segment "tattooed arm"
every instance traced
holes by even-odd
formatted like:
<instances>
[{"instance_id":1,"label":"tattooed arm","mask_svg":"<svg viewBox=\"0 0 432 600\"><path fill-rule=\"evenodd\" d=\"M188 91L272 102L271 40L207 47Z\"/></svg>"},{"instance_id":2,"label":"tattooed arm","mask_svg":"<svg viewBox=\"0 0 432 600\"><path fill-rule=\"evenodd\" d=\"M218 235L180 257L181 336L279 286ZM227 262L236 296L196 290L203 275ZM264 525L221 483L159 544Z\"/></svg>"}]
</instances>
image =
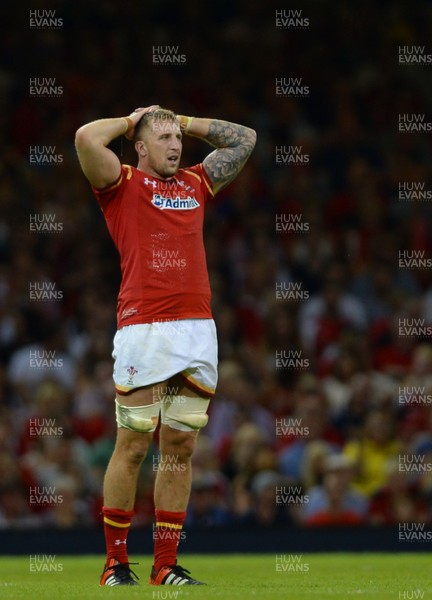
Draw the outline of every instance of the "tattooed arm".
<instances>
[{"instance_id":1,"label":"tattooed arm","mask_svg":"<svg viewBox=\"0 0 432 600\"><path fill-rule=\"evenodd\" d=\"M180 126L184 133L203 139L216 148L203 160L203 165L213 185L213 190L217 192L228 184L236 177L243 167L254 149L256 138L256 133L253 129L237 124L221 120L179 116Z\"/></svg>"}]
</instances>

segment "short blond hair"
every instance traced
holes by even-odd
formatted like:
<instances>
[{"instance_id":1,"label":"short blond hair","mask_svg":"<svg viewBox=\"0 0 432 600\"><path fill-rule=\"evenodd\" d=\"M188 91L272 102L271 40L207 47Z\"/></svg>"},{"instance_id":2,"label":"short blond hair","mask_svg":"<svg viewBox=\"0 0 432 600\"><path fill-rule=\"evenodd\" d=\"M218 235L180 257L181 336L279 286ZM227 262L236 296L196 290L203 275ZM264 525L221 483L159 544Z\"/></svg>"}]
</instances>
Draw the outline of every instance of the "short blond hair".
<instances>
[{"instance_id":1,"label":"short blond hair","mask_svg":"<svg viewBox=\"0 0 432 600\"><path fill-rule=\"evenodd\" d=\"M176 113L169 109L158 108L153 111L145 113L141 119L140 119L135 127L134 134L134 141L139 140L145 128L150 128L151 123L158 122L177 122L177 117Z\"/></svg>"}]
</instances>

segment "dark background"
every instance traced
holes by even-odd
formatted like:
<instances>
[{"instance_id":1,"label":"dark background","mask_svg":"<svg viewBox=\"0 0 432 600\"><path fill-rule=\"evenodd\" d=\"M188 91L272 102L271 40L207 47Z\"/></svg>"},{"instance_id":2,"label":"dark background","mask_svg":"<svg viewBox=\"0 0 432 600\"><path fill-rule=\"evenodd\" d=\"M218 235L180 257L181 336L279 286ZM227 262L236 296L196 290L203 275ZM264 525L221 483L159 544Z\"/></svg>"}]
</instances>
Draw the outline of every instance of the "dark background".
<instances>
[{"instance_id":1,"label":"dark background","mask_svg":"<svg viewBox=\"0 0 432 600\"><path fill-rule=\"evenodd\" d=\"M205 237L220 351L220 383L207 430L202 433L195 458L195 478L188 524L213 527L229 524L252 526L340 524L396 525L402 522L431 523L431 473L400 474L398 456L415 454L430 464L432 416L429 402L405 404L398 398L407 387L417 387L425 398L432 393L431 335L398 336L398 318L420 319L425 326L432 324L432 269L399 269L399 251L420 252L431 259L431 201L400 201L399 182L420 182L431 190L431 133L398 134L399 113L420 113L432 121L430 66L399 66L398 45L426 45L425 53L431 52L431 2L298 3L291 7L278 2L221 1L217 3L105 1L65 2L6 5L2 21L0 85L2 150L0 200L0 529L98 527L102 476L115 438L111 354L119 276L118 257L73 150L75 129L93 119L126 115L136 107L157 103L183 114L226 119L253 127L259 135L256 150L241 175L208 206ZM153 457L147 458L138 490L136 526L148 526L152 521ZM299 144L311 160L304 166L276 165L275 147ZM308 97L277 97L275 79L298 76L310 90ZM60 29L30 29L29 10L51 9L64 21ZM310 25L303 29L277 29L274 10L300 9ZM54 78L64 92L58 97L33 98L29 93L30 78ZM177 46L187 62L180 65L154 65L153 46ZM54 146L62 164L39 166L29 163L30 146ZM30 282L52 283L63 298L44 302L29 299ZM300 283L310 301L277 300L275 283ZM276 215L298 215L309 231L287 234L276 232ZM183 165L200 162L210 149L201 141L185 139ZM276 368L275 352L299 350L308 368ZM59 366L48 370L29 368L29 351L54 352ZM63 227L56 233L30 232L30 215L50 216ZM328 456L360 456L367 445L367 453L352 472L330 466ZM276 418L288 425L299 418L303 432L292 436L276 435ZM112 143L124 162L135 164L134 148L123 139ZM293 502L281 506L276 503L275 484L287 486ZM56 431L38 437L30 429L32 418ZM30 504L29 489L38 497L52 496Z\"/></svg>"}]
</instances>

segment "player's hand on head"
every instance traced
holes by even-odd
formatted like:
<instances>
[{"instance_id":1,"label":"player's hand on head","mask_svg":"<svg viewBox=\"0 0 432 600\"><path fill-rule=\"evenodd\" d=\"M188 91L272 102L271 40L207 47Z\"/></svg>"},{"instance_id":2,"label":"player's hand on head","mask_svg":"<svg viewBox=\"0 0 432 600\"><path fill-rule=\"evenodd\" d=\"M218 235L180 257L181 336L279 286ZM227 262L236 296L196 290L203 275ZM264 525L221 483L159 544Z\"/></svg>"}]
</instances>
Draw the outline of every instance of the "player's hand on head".
<instances>
[{"instance_id":1,"label":"player's hand on head","mask_svg":"<svg viewBox=\"0 0 432 600\"><path fill-rule=\"evenodd\" d=\"M161 105L152 105L148 107L141 107L134 109L130 116L137 114L140 114L141 118L144 113L152 112L161 107L159 106Z\"/></svg>"},{"instance_id":2,"label":"player's hand on head","mask_svg":"<svg viewBox=\"0 0 432 600\"><path fill-rule=\"evenodd\" d=\"M141 107L137 108L129 114L129 117L132 121L134 125L134 128L128 131L125 137L129 140L133 140L134 136L135 127L143 116L143 115L147 113L152 112L161 107L158 105L152 105L148 107Z\"/></svg>"}]
</instances>

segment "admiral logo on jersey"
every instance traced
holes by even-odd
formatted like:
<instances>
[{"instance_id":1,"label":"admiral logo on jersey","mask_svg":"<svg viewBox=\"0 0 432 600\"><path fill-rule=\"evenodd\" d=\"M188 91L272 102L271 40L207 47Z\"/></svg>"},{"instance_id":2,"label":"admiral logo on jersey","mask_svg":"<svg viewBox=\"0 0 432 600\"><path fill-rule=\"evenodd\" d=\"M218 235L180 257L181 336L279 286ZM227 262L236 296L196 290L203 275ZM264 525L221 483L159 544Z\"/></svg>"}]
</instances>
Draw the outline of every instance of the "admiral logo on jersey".
<instances>
[{"instance_id":1,"label":"admiral logo on jersey","mask_svg":"<svg viewBox=\"0 0 432 600\"><path fill-rule=\"evenodd\" d=\"M168 209L177 210L192 210L198 208L200 205L197 200L193 197L189 196L185 198L180 198L180 196L173 198L167 198L159 194L153 194L152 203L153 205L162 210Z\"/></svg>"}]
</instances>

